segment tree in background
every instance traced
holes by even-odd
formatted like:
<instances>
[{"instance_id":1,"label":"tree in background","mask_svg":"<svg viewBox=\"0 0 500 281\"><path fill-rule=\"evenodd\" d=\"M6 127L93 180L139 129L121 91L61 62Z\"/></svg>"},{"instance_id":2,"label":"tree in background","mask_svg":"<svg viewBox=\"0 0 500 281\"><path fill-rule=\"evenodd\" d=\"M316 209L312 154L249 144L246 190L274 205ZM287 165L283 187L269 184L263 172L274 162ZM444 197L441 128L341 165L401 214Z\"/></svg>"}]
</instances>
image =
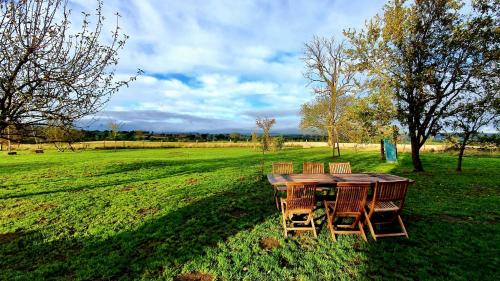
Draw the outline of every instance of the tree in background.
<instances>
[{"instance_id":1,"label":"tree in background","mask_svg":"<svg viewBox=\"0 0 500 281\"><path fill-rule=\"evenodd\" d=\"M322 131L326 130L332 149L332 156L335 157L335 143L337 143L337 152L340 157L340 149L338 146L338 127L343 115L346 100L353 90L355 85L354 80L355 71L350 66L343 42L337 43L334 38L314 37L311 42L305 44L304 56L303 59L306 66L305 77L313 88L313 92L316 98L312 103L303 105L302 111L306 116L303 115L303 126L310 126L318 128ZM307 113L320 111L325 110L323 114L316 120L310 120ZM323 124L322 128L317 126Z\"/></svg>"},{"instance_id":2,"label":"tree in background","mask_svg":"<svg viewBox=\"0 0 500 281\"><path fill-rule=\"evenodd\" d=\"M144 149L144 141L146 137L145 134L145 132L141 130L136 130L134 133L134 137L136 140L140 140L142 141L142 145Z\"/></svg>"},{"instance_id":3,"label":"tree in background","mask_svg":"<svg viewBox=\"0 0 500 281\"><path fill-rule=\"evenodd\" d=\"M12 143L15 142L19 143L22 139L23 133L18 130L14 124L10 124L5 128L4 129L1 135L2 136L1 140L2 144L0 150L3 150L3 144L6 143L7 145L7 150L9 154L15 154L15 152L12 152Z\"/></svg>"},{"instance_id":4,"label":"tree in background","mask_svg":"<svg viewBox=\"0 0 500 281\"><path fill-rule=\"evenodd\" d=\"M486 41L495 39L488 35L495 29L493 21L474 20L485 16L481 11L482 5L474 6L472 10L462 8L461 1L447 0L434 1L428 0L411 2L394 0L385 5L382 16L376 16L366 23L365 29L358 32L350 30L345 33L354 47L352 54L357 60L359 69L370 79L376 79L389 86L395 95L399 121L408 127L412 151L412 159L414 171L424 171L420 156L420 149L429 137L436 134L442 127L444 119L454 114L455 105L460 101L475 70L480 68L492 58L484 55L484 51L479 47ZM490 4L494 1L476 1Z\"/></svg>"},{"instance_id":5,"label":"tree in background","mask_svg":"<svg viewBox=\"0 0 500 281\"><path fill-rule=\"evenodd\" d=\"M256 120L256 124L261 130L262 128L263 134L261 140L261 146L262 154L263 154L270 149L271 143L270 131L272 127L276 122L277 121L273 118L260 118Z\"/></svg>"},{"instance_id":6,"label":"tree in background","mask_svg":"<svg viewBox=\"0 0 500 281\"><path fill-rule=\"evenodd\" d=\"M459 138L457 144L459 151L456 171L462 171L462 161L466 146L471 143L475 136L479 134L481 128L491 125L498 129L500 121L500 77L498 74L500 71L498 63L494 62L489 64L478 72L472 80L468 93L459 103L456 108L456 113L448 119L446 124L454 130L458 134ZM493 49L498 54L500 54L500 40Z\"/></svg>"},{"instance_id":7,"label":"tree in background","mask_svg":"<svg viewBox=\"0 0 500 281\"><path fill-rule=\"evenodd\" d=\"M338 151L339 149L339 138L344 136L344 139L350 139L350 132L352 129L349 111L353 101L355 100L350 96L348 97L339 97L337 101L337 107L336 111L340 118L336 122L336 134L333 134L332 127L328 111L329 101L323 97L316 97L312 102L305 103L301 106L300 115L301 115L300 128L303 130L311 130L316 133L323 136L327 136L328 145L331 145L334 149L336 144ZM338 153L340 155L339 150Z\"/></svg>"},{"instance_id":8,"label":"tree in background","mask_svg":"<svg viewBox=\"0 0 500 281\"><path fill-rule=\"evenodd\" d=\"M84 134L82 131L74 129L74 128L66 126L62 126L61 124L54 124L54 126L43 126L42 136L46 141L51 142L58 151L63 152L68 149L75 151L75 147L72 145L76 142L79 141L83 138Z\"/></svg>"},{"instance_id":9,"label":"tree in background","mask_svg":"<svg viewBox=\"0 0 500 281\"><path fill-rule=\"evenodd\" d=\"M110 134L112 138L114 141L114 149L116 150L117 145L116 144L116 140L120 130L121 126L122 125L115 121L110 121L108 124L108 129L110 130Z\"/></svg>"},{"instance_id":10,"label":"tree in background","mask_svg":"<svg viewBox=\"0 0 500 281\"><path fill-rule=\"evenodd\" d=\"M391 125L396 118L396 109L393 102L394 95L388 87L377 80L365 80L363 87L366 91L363 96L358 96L349 108L349 121L352 123L349 134L357 135L370 142L380 142L381 160L385 160L383 140L385 138L393 139L395 126Z\"/></svg>"},{"instance_id":11,"label":"tree in background","mask_svg":"<svg viewBox=\"0 0 500 281\"><path fill-rule=\"evenodd\" d=\"M257 147L258 143L258 137L256 132L252 132L251 136L251 140L254 150Z\"/></svg>"},{"instance_id":12,"label":"tree in background","mask_svg":"<svg viewBox=\"0 0 500 281\"><path fill-rule=\"evenodd\" d=\"M500 56L500 33L498 29L500 25L500 17L497 1L473 1L473 6L476 13L468 25L477 26L474 30L476 33L474 37L478 42L472 46L477 48L476 52L484 54L483 64L478 68L474 69L465 97L460 101L455 109L456 113L448 120L447 124L460 136L458 144L459 151L456 171L462 171L462 161L466 146L477 136L482 128L489 125L495 126L498 131L500 119L500 69L498 63Z\"/></svg>"},{"instance_id":13,"label":"tree in background","mask_svg":"<svg viewBox=\"0 0 500 281\"><path fill-rule=\"evenodd\" d=\"M277 137L272 138L273 148L275 151L282 150L285 144L285 138L282 136L277 136Z\"/></svg>"},{"instance_id":14,"label":"tree in background","mask_svg":"<svg viewBox=\"0 0 500 281\"><path fill-rule=\"evenodd\" d=\"M145 138L145 134L144 131L140 130L136 130L135 132L134 130L134 138L137 140L143 140Z\"/></svg>"},{"instance_id":15,"label":"tree in background","mask_svg":"<svg viewBox=\"0 0 500 281\"><path fill-rule=\"evenodd\" d=\"M265 151L267 151L270 149L271 143L270 131L272 127L276 122L277 121L273 118L259 118L256 120L256 124L258 128L262 129L263 132L261 140L262 161L261 162L261 175L265 174L264 173L264 157Z\"/></svg>"},{"instance_id":16,"label":"tree in background","mask_svg":"<svg viewBox=\"0 0 500 281\"><path fill-rule=\"evenodd\" d=\"M58 124L65 128L73 125L75 121L85 116L96 113L107 101L111 95L136 78L134 77L121 81L115 77L115 66L118 62L118 51L122 49L128 37L120 33L118 24L114 29L108 44L100 44L104 22L102 11L103 2L98 0L95 18L84 12L81 26L76 33L71 32L76 28L71 24L70 17L71 11L68 7L68 1L62 0L41 1L37 0L26 0L20 1L6 0L0 2L0 86L0 133L10 124L20 128L27 128ZM96 24L90 25L92 19Z\"/></svg>"},{"instance_id":17,"label":"tree in background","mask_svg":"<svg viewBox=\"0 0 500 281\"><path fill-rule=\"evenodd\" d=\"M229 137L231 141L236 143L237 142L241 140L241 135L238 133L231 133L229 136Z\"/></svg>"}]
</instances>

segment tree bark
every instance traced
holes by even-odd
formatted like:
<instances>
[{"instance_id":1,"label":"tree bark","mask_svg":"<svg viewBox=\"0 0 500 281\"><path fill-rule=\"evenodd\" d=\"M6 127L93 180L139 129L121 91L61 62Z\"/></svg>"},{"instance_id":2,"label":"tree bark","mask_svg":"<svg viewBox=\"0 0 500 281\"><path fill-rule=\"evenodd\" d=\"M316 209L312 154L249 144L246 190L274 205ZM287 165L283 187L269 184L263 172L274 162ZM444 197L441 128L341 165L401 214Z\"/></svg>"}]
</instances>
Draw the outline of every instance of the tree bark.
<instances>
[{"instance_id":1,"label":"tree bark","mask_svg":"<svg viewBox=\"0 0 500 281\"><path fill-rule=\"evenodd\" d=\"M459 153L457 166L456 170L457 172L461 172L462 170L462 161L465 149L465 146L464 145L460 147L460 149Z\"/></svg>"},{"instance_id":2,"label":"tree bark","mask_svg":"<svg viewBox=\"0 0 500 281\"><path fill-rule=\"evenodd\" d=\"M380 148L381 156L381 160L386 160L385 153L384 145L384 141L382 138L380 141Z\"/></svg>"},{"instance_id":3,"label":"tree bark","mask_svg":"<svg viewBox=\"0 0 500 281\"><path fill-rule=\"evenodd\" d=\"M411 145L412 161L414 169L413 171L416 172L422 172L424 171L422 163L420 157L420 146L419 141L416 136L411 136Z\"/></svg>"},{"instance_id":4,"label":"tree bark","mask_svg":"<svg viewBox=\"0 0 500 281\"><path fill-rule=\"evenodd\" d=\"M463 157L467 142L468 142L469 136L464 136L463 140L460 147L459 153L457 166L456 170L457 172L461 172L462 170L462 163Z\"/></svg>"},{"instance_id":5,"label":"tree bark","mask_svg":"<svg viewBox=\"0 0 500 281\"><path fill-rule=\"evenodd\" d=\"M11 127L7 127L8 143L8 152L10 153L12 149L11 144L10 128Z\"/></svg>"},{"instance_id":6,"label":"tree bark","mask_svg":"<svg viewBox=\"0 0 500 281\"><path fill-rule=\"evenodd\" d=\"M337 145L337 150L339 158L341 156L340 153L340 147L338 135L336 127L334 130L335 134L336 141Z\"/></svg>"}]
</instances>

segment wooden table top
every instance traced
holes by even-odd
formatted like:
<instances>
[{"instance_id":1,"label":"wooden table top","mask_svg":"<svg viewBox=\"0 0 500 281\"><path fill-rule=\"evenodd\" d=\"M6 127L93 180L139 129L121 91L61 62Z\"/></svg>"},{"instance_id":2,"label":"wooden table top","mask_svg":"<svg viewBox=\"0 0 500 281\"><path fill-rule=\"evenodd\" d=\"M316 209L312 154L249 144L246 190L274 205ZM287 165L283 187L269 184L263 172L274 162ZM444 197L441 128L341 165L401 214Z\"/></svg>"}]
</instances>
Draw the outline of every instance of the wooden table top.
<instances>
[{"instance_id":1,"label":"wooden table top","mask_svg":"<svg viewBox=\"0 0 500 281\"><path fill-rule=\"evenodd\" d=\"M289 182L316 182L320 185L330 185L335 186L339 182L366 182L373 183L377 181L382 182L387 182L405 180L409 180L411 184L414 182L413 180L398 176L389 174L377 173L353 173L351 174L268 174L267 176L268 180L271 185L285 185Z\"/></svg>"}]
</instances>

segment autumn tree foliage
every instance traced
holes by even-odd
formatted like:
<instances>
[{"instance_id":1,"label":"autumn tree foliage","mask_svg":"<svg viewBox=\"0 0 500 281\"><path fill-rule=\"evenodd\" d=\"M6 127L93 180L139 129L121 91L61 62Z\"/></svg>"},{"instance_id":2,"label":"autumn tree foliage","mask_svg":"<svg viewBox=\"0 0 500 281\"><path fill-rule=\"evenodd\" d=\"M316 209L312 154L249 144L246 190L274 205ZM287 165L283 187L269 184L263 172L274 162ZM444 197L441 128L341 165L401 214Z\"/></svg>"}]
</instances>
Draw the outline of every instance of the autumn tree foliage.
<instances>
[{"instance_id":1,"label":"autumn tree foliage","mask_svg":"<svg viewBox=\"0 0 500 281\"><path fill-rule=\"evenodd\" d=\"M473 1L472 7L464 8L462 1L452 0L433 0L411 1L391 0L384 6L382 15L378 15L371 19L362 30L350 30L346 32L360 71L369 79L374 79L391 88L394 93L399 122L407 127L411 143L414 171L424 171L420 156L420 149L428 139L443 129L446 119L455 115L459 111L458 104L466 97L471 80L478 71L492 61L498 62L498 51L494 56L484 45L490 46L492 42L498 43L498 21L490 18L498 18L498 1Z\"/></svg>"},{"instance_id":2,"label":"autumn tree foliage","mask_svg":"<svg viewBox=\"0 0 500 281\"><path fill-rule=\"evenodd\" d=\"M343 114L347 103L352 94L355 87L355 72L348 63L349 59L346 52L345 42L342 41L338 42L334 38L314 37L311 41L305 44L303 60L306 68L304 75L312 89L315 97L314 101L303 105L301 110L302 116L301 128L315 128L326 132L328 136L329 142L332 146L332 156L335 157L335 144L337 144L337 152L340 157L340 150L338 146L338 140L340 120L346 116ZM315 113L320 111L319 115Z\"/></svg>"}]
</instances>

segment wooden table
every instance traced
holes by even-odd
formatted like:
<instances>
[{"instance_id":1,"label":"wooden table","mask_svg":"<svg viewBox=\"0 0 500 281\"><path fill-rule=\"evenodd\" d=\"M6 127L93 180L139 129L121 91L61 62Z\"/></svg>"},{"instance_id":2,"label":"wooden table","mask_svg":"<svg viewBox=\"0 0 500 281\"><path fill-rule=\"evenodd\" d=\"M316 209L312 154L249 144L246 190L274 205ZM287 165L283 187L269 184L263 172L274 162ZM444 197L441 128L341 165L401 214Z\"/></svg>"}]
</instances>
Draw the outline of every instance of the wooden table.
<instances>
[{"instance_id":1,"label":"wooden table","mask_svg":"<svg viewBox=\"0 0 500 281\"><path fill-rule=\"evenodd\" d=\"M338 182L364 182L375 183L376 181L383 182L387 182L403 180L408 180L413 184L413 180L398 176L389 174L377 173L354 173L352 174L268 174L267 177L270 184L274 186L279 190L286 190L286 183L291 182L315 182L321 186L329 186L330 188L334 188Z\"/></svg>"}]
</instances>

